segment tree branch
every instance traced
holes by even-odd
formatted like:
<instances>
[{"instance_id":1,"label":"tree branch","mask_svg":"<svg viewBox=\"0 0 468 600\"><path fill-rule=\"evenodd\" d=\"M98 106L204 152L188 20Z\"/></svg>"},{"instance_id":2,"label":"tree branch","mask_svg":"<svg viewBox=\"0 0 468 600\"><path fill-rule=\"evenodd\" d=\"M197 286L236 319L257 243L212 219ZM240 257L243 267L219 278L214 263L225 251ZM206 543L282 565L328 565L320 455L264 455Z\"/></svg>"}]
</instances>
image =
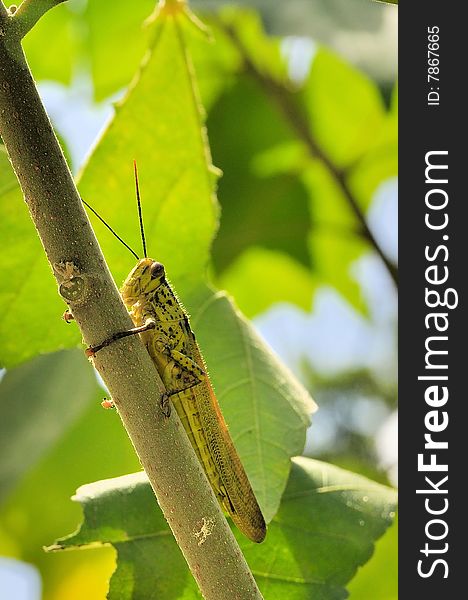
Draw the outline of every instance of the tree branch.
<instances>
[{"instance_id":1,"label":"tree branch","mask_svg":"<svg viewBox=\"0 0 468 600\"><path fill-rule=\"evenodd\" d=\"M17 32L8 25L13 20L0 2L0 132L24 194L25 200L57 280L62 297L67 299L87 345L96 345L118 331L124 331L133 326L106 264L83 207L81 200L26 63ZM98 353L95 358L95 365L109 389L124 425L154 490L160 505L204 597L208 600L261 599L261 595L243 557L175 411L169 419L164 417L158 405L164 388L148 353L138 336L131 336L116 342ZM203 544L197 535L208 521L211 527ZM35 11L25 21L29 26L40 12ZM32 1L23 3L25 12L35 5Z\"/></svg>"},{"instance_id":2,"label":"tree branch","mask_svg":"<svg viewBox=\"0 0 468 600\"><path fill-rule=\"evenodd\" d=\"M346 173L338 168L320 147L313 136L307 123L290 92L276 81L260 71L251 59L247 50L233 28L217 21L218 23L229 36L241 55L247 72L257 81L264 90L275 102L300 139L304 142L311 155L321 161L333 176L358 222L360 227L360 233L374 249L380 257L396 286L398 288L398 269L386 256L370 229L359 205L346 180Z\"/></svg>"},{"instance_id":3,"label":"tree branch","mask_svg":"<svg viewBox=\"0 0 468 600\"><path fill-rule=\"evenodd\" d=\"M66 1L67 0L23 0L15 12L11 13L11 23L14 30L21 40L34 26L41 17L52 8Z\"/></svg>"}]
</instances>

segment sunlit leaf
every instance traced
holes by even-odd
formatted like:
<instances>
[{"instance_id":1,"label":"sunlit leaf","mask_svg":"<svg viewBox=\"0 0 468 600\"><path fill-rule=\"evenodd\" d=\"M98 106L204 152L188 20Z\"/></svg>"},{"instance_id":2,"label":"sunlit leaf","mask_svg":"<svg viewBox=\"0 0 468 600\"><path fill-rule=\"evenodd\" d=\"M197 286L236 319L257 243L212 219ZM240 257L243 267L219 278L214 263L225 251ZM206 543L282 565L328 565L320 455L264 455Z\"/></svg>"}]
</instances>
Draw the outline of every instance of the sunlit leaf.
<instances>
[{"instance_id":1,"label":"sunlit leaf","mask_svg":"<svg viewBox=\"0 0 468 600\"><path fill-rule=\"evenodd\" d=\"M258 546L234 531L263 595L270 599L307 600L313 597L325 600L339 600L348 597L345 587L360 566L372 556L374 542L384 533L394 515L396 496L394 491L357 475L311 459L296 457L279 511L269 526L266 540ZM176 598L199 598L199 593L164 519L154 502L153 493L146 478L142 473L82 486L74 498L83 506L84 520L78 533L57 542L57 548L71 548L110 542L118 551L118 564L110 584L110 600L140 600L153 594L162 600Z\"/></svg>"},{"instance_id":2,"label":"sunlit leaf","mask_svg":"<svg viewBox=\"0 0 468 600\"><path fill-rule=\"evenodd\" d=\"M304 93L310 127L320 147L338 167L348 166L358 159L368 149L383 123L385 114L382 98L376 85L362 73L342 60L336 55L322 48L315 56L307 83L304 89Z\"/></svg>"},{"instance_id":3,"label":"sunlit leaf","mask_svg":"<svg viewBox=\"0 0 468 600\"><path fill-rule=\"evenodd\" d=\"M309 312L317 281L313 277L312 273L301 264L293 259L288 254L252 246L243 253L220 277L220 286L224 288L234 296L239 307L248 317L253 317L270 308L274 303L283 302L292 303Z\"/></svg>"},{"instance_id":4,"label":"sunlit leaf","mask_svg":"<svg viewBox=\"0 0 468 600\"><path fill-rule=\"evenodd\" d=\"M33 74L36 80L51 80L66 84L70 84L72 78L74 66L77 62L78 40L75 28L78 15L70 10L67 3L62 3L46 13L37 24L26 36L24 40L24 49Z\"/></svg>"},{"instance_id":5,"label":"sunlit leaf","mask_svg":"<svg viewBox=\"0 0 468 600\"><path fill-rule=\"evenodd\" d=\"M377 598L380 600L398 600L398 525L396 520L382 538L377 542L374 554L370 561L361 569L358 572L349 585L350 600L361 600L367 598Z\"/></svg>"}]
</instances>

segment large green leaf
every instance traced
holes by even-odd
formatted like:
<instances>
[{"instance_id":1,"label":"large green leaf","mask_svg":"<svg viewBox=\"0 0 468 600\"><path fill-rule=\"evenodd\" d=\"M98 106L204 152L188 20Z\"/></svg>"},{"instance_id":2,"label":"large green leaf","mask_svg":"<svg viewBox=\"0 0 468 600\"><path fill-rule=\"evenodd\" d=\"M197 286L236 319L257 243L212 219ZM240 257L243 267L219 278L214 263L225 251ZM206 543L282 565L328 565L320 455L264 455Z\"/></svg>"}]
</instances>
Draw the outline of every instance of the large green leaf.
<instances>
[{"instance_id":1,"label":"large green leaf","mask_svg":"<svg viewBox=\"0 0 468 600\"><path fill-rule=\"evenodd\" d=\"M373 553L373 543L382 535L394 516L396 496L394 491L350 472L308 458L296 458L279 511L269 526L266 541L260 545L254 544L235 531L242 550L266 599L308 600L314 598L325 600L337 600L348 597L345 587L357 570ZM118 550L118 564L110 584L110 600L142 600L152 596L162 600L200 598L199 593L162 515L154 503L153 494L145 475L138 473L81 487L74 498L83 506L84 520L78 532L57 542L59 549L110 543Z\"/></svg>"},{"instance_id":2,"label":"large green leaf","mask_svg":"<svg viewBox=\"0 0 468 600\"><path fill-rule=\"evenodd\" d=\"M218 210L214 193L215 178L201 116L190 58L186 54L184 22L169 17L156 23L153 50L143 65L138 78L125 97L116 107L116 114L95 149L80 178L79 187L82 196L110 222L115 230L140 252L139 230L135 198L132 159L136 159L138 163L145 229L149 254L164 263L169 276L183 299L191 291L198 286L208 264L210 243L217 226ZM93 217L107 259L117 281L123 280L135 261Z\"/></svg>"},{"instance_id":3,"label":"large green leaf","mask_svg":"<svg viewBox=\"0 0 468 600\"><path fill-rule=\"evenodd\" d=\"M6 373L0 383L0 500L3 500L5 496L21 477L35 465L50 448L54 446L68 428L82 415L91 399L95 396L97 384L91 367L80 351L74 350L39 357Z\"/></svg>"},{"instance_id":4,"label":"large green leaf","mask_svg":"<svg viewBox=\"0 0 468 600\"><path fill-rule=\"evenodd\" d=\"M77 61L78 42L75 28L78 15L70 10L67 2L58 5L44 15L37 24L27 35L24 40L24 47L31 70L36 80L51 80L66 84L70 83L72 78L74 65Z\"/></svg>"}]
</instances>

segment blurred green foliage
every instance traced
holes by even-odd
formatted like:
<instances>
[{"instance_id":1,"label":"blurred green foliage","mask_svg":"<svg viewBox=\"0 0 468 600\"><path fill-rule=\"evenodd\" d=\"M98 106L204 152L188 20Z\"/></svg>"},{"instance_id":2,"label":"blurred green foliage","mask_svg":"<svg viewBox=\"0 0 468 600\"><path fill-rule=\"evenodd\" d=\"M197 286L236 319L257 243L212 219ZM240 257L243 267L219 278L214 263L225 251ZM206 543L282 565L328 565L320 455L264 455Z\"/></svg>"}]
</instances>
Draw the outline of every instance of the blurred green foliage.
<instances>
[{"instance_id":1,"label":"blurred green foliage","mask_svg":"<svg viewBox=\"0 0 468 600\"><path fill-rule=\"evenodd\" d=\"M288 537L276 522L288 506L278 509L289 475L290 457L302 452L311 404L303 388L269 351L228 297L213 288L227 289L243 313L252 318L279 302L289 302L307 311L319 286L333 286L359 311L367 313L361 290L350 269L356 259L373 250L363 235L336 176L342 177L364 215L381 183L396 174L397 94L386 107L376 83L330 51L319 46L301 80L291 78L291 66L283 39L268 37L255 13L231 8L204 15L211 32L211 40L189 23L181 24L183 40L169 26L141 25L155 7L152 0L131 4L115 0L110 11L100 0L70 1L49 12L25 39L25 50L36 80L71 84L76 77L90 77L96 102L129 90L78 177L80 192L132 246L138 247L138 227L133 205L132 158L138 159L149 251L163 263L189 311L227 421L268 520L273 518L271 546L276 554L288 546ZM103 598L114 563L112 550L47 555L40 548L76 527L81 513L68 499L81 484L138 470L139 464L116 415L100 409L101 392L88 365L72 351L59 351L80 344L77 328L59 321L64 309L5 153L0 145L0 237L2 241L0 296L1 365L10 368L0 384L1 435L0 484L0 552L37 564L43 578L45 599ZM345 598L342 588L371 553L372 543L386 528L394 496L383 486L375 503L356 498L356 510L375 510L375 528L360 527L349 534L352 540L366 540L366 551L318 572L341 587L324 592L323 598ZM396 530L393 526L377 545L377 554L351 583L352 599L395 600ZM328 459L386 482L369 463L368 439L343 436L346 444ZM97 222L93 221L111 269L119 283L132 266L132 260ZM354 374L351 382L324 382L311 375L312 387L332 402L357 384L361 394L365 386ZM308 578L316 566L317 549L307 548L290 559ZM224 175L212 167L203 130L205 120L194 85L193 60L214 162ZM393 406L395 394L378 386L371 391ZM333 170L310 149L311 137L333 166ZM330 527L334 520L326 503L318 512ZM288 587L287 598L313 597L306 585L297 596ZM265 588L266 597L285 597L286 590ZM178 556L176 575L184 581L186 569ZM253 565L262 556L246 548ZM340 472L356 486L358 477ZM213 193L217 182L220 211ZM299 512L312 510L306 502Z\"/></svg>"}]
</instances>

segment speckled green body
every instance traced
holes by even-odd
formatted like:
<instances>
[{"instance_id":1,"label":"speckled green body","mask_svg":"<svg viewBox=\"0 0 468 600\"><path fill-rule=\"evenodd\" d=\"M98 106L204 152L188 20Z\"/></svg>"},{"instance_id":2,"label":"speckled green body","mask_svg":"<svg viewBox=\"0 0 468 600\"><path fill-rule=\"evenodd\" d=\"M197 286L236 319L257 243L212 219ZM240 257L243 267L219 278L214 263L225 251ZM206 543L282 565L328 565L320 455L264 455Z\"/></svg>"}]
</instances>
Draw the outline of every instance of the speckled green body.
<instances>
[{"instance_id":1,"label":"speckled green body","mask_svg":"<svg viewBox=\"0 0 468 600\"><path fill-rule=\"evenodd\" d=\"M241 462L232 441L209 379L204 362L186 313L166 279L163 266L149 258L140 260L124 282L121 293L136 327L142 326L150 321L154 321L154 327L141 334L143 339L202 466L223 509L230 515L237 526L248 538L256 542L264 541L266 530L264 519Z\"/></svg>"}]
</instances>

